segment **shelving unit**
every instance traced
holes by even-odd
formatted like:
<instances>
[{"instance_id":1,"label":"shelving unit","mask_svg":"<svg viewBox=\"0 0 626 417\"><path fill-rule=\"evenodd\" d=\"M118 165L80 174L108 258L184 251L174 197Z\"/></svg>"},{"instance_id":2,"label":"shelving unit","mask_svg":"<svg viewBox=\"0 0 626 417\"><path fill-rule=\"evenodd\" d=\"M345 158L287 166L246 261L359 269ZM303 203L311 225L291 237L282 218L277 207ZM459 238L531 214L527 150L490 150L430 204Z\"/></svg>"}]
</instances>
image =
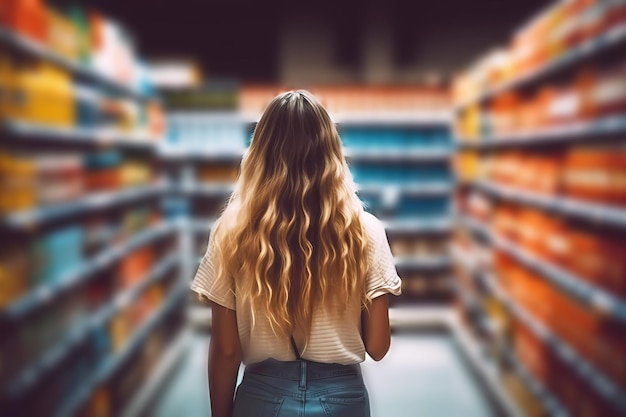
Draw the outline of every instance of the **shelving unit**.
<instances>
[{"instance_id":1,"label":"shelving unit","mask_svg":"<svg viewBox=\"0 0 626 417\"><path fill-rule=\"evenodd\" d=\"M465 225L483 236L487 237L492 244L500 250L508 254L521 263L536 271L543 277L565 292L574 299L588 307L622 322L626 322L626 301L590 284L586 283L583 279L550 263L545 261L528 251L502 237L495 234L484 225L476 221L465 218L463 221Z\"/></svg>"},{"instance_id":2,"label":"shelving unit","mask_svg":"<svg viewBox=\"0 0 626 417\"><path fill-rule=\"evenodd\" d=\"M74 201L36 208L19 212L7 214L1 219L4 227L15 229L25 229L39 226L73 216L79 215L83 213L99 210L106 210L114 207L139 201L164 194L166 190L165 186L161 184L157 184L126 189L119 191L107 191L94 193Z\"/></svg>"},{"instance_id":3,"label":"shelving unit","mask_svg":"<svg viewBox=\"0 0 626 417\"><path fill-rule=\"evenodd\" d=\"M502 84L489 88L481 93L478 97L463 103L458 104L455 111L459 112L476 103L481 104L491 99L508 91L521 89L531 84L541 82L542 80L559 72L575 66L581 62L594 56L614 49L622 44L626 41L626 24L621 24L607 32L586 41L562 54L556 58L548 61L539 67Z\"/></svg>"},{"instance_id":4,"label":"shelving unit","mask_svg":"<svg viewBox=\"0 0 626 417\"><path fill-rule=\"evenodd\" d=\"M6 104L0 124L3 145L0 178L5 196L0 207L0 232L6 240L0 250L0 330L5 337L0 345L0 357L13 359L0 362L0 415L58 416L72 417L93 402L97 392L100 406L123 407L112 395L114 388L108 381L122 369L129 373L136 372L147 343L159 333L176 331L188 286L180 280L181 252L178 246L182 224L162 215L160 206L169 191L154 169L162 133L158 130L159 102L141 75L124 83L57 53L52 47L6 27L0 27L4 76L24 70L16 61L33 63L29 76L32 84L11 83L7 94L25 95L33 101ZM44 96L35 94L51 85L59 88L45 92L50 103L47 111L32 104ZM100 44L99 48L127 48L127 64L138 66L136 54L127 46ZM99 15L100 29L118 30L108 20ZM76 23L66 15L62 16L66 30ZM167 357L170 364L183 350L179 348ZM163 375L146 373L145 378L152 382ZM49 5L36 3L44 14ZM75 187L69 192L59 186ZM80 415L96 415L88 411Z\"/></svg>"},{"instance_id":5,"label":"shelving unit","mask_svg":"<svg viewBox=\"0 0 626 417\"><path fill-rule=\"evenodd\" d=\"M188 287L182 283L177 289L168 299L164 305L154 313L134 332L132 337L127 343L122 350L108 357L95 371L92 377L88 380L83 382L80 389L76 391L74 395L67 399L55 416L62 417L69 417L75 415L78 410L89 398L92 393L101 385L111 378L121 367L137 350L141 345L149 334L171 313L183 303L184 297L188 291ZM182 351L178 349L178 354Z\"/></svg>"},{"instance_id":6,"label":"shelving unit","mask_svg":"<svg viewBox=\"0 0 626 417\"><path fill-rule=\"evenodd\" d=\"M465 141L457 141L458 146L471 149L475 148L488 150L500 148L531 147L545 147L560 144L571 144L591 142L614 137L626 133L626 116L620 114L600 118L595 120L574 122L561 126L550 127L532 131L495 135L487 135L479 140Z\"/></svg>"},{"instance_id":7,"label":"shelving unit","mask_svg":"<svg viewBox=\"0 0 626 417\"><path fill-rule=\"evenodd\" d=\"M480 190L497 198L517 203L529 205L559 214L613 227L626 227L626 211L622 208L596 203L592 203L570 198L558 196L548 196L513 188L483 180L470 183Z\"/></svg>"},{"instance_id":8,"label":"shelving unit","mask_svg":"<svg viewBox=\"0 0 626 417\"><path fill-rule=\"evenodd\" d=\"M13 48L22 53L27 54L37 59L41 59L52 64L56 65L62 69L67 71L74 76L83 80L114 92L120 94L139 100L144 100L153 99L153 97L148 97L136 91L129 87L107 77L91 69L81 65L66 58L49 49L44 45L21 34L15 32L5 27L0 27L0 42L9 48Z\"/></svg>"},{"instance_id":9,"label":"shelving unit","mask_svg":"<svg viewBox=\"0 0 626 417\"><path fill-rule=\"evenodd\" d=\"M543 406L548 416L567 417L571 415L546 387L540 382L535 377L517 357L512 348L508 346L501 359L526 385ZM509 405L509 414L514 415L523 415L506 392L500 388L500 380L503 370L496 366L485 368L484 361L495 360L487 355L481 360L474 358L471 362L478 372L485 375L484 377L491 380L492 391L497 392L501 402ZM459 249L455 247L453 251L455 259L472 277L478 283L488 287L491 294L495 294L499 300L503 302L502 292L499 288L492 286L485 281L485 275L477 265ZM474 347L466 349L471 352L480 352L481 347L458 320L453 320L455 333L460 335L465 345ZM458 286L459 296L466 300L471 299L472 306L480 306L480 301L473 298ZM485 312L481 312L481 319L486 321ZM479 355L474 353L474 357Z\"/></svg>"},{"instance_id":10,"label":"shelving unit","mask_svg":"<svg viewBox=\"0 0 626 417\"><path fill-rule=\"evenodd\" d=\"M40 308L53 301L66 292L71 291L74 287L83 284L97 273L114 264L129 253L138 248L149 244L176 230L173 224L164 223L153 228L139 233L127 241L107 249L85 262L76 268L69 271L54 284L39 287L5 307L0 314L0 318L4 320L18 320L24 317L36 309Z\"/></svg>"},{"instance_id":11,"label":"shelving unit","mask_svg":"<svg viewBox=\"0 0 626 417\"><path fill-rule=\"evenodd\" d=\"M453 253L457 263L470 272L485 287L517 318L521 321L552 349L557 355L583 378L589 381L597 392L621 412L626 412L626 390L621 388L601 371L592 365L564 341L554 334L549 329L511 299L498 285L496 277L483 271L467 256L460 249L455 247ZM540 259L503 238L496 235L484 224L467 216L460 217L461 226L485 239L498 249L508 254L518 261L541 274L546 279L586 306L619 321L624 321L625 302L608 293L585 283L579 278L563 270ZM553 410L554 415L570 415L558 403L550 392L545 389L510 352L507 360L528 383L531 389L547 402L549 410Z\"/></svg>"},{"instance_id":12,"label":"shelving unit","mask_svg":"<svg viewBox=\"0 0 626 417\"><path fill-rule=\"evenodd\" d=\"M608 106L594 95L614 76L624 59L619 59L626 45L626 24L621 20L611 20L610 16L625 9L621 4L578 5L576 20L571 15L574 2L556 1L515 34L508 49L489 56L459 78L457 85L456 123L459 176L456 241L453 252L457 279L459 310L468 326L480 329L482 320L496 319L507 324L506 330L508 347L499 359L502 370L512 369L542 407L547 416L577 415L583 408L591 415L626 415L626 387L618 371L570 335L571 325L540 310L539 306L523 300L530 290L546 305L569 305L587 319L618 332L623 331L626 320L626 299L619 288L593 276L593 267L582 268L574 257L592 252L597 265L619 262L608 248L612 244L618 247L626 221L626 207L617 202L622 193L614 179L623 174L623 167L597 162L609 156L618 159L626 130L626 118L622 108ZM594 348L605 352L618 351L612 338L581 325L581 338L594 339ZM593 34L584 31L583 17L593 15L601 23ZM537 55L527 61L520 57L523 45L535 44ZM565 109L557 105L567 95L583 104ZM551 242L557 235L569 252L558 258L558 242ZM569 37L557 38L564 24L569 24ZM474 301L474 309L468 300L476 292L485 294ZM607 242L607 249L594 249L595 242ZM555 382L553 367L557 368L562 381ZM588 251L579 248L583 241L590 245ZM493 301L507 312L498 313ZM537 364L540 359L545 369L540 372ZM537 178L555 182L539 184ZM545 225L563 227L557 231ZM513 323L501 317L512 317Z\"/></svg>"},{"instance_id":13,"label":"shelving unit","mask_svg":"<svg viewBox=\"0 0 626 417\"><path fill-rule=\"evenodd\" d=\"M72 127L72 128L49 126L29 122L14 120L7 120L2 123L1 130L5 136L4 140L19 140L21 144L25 142L67 145L98 147L102 148L114 146L122 148L138 149L146 151L156 151L157 139L143 133L135 134L108 129L89 129Z\"/></svg>"}]
</instances>

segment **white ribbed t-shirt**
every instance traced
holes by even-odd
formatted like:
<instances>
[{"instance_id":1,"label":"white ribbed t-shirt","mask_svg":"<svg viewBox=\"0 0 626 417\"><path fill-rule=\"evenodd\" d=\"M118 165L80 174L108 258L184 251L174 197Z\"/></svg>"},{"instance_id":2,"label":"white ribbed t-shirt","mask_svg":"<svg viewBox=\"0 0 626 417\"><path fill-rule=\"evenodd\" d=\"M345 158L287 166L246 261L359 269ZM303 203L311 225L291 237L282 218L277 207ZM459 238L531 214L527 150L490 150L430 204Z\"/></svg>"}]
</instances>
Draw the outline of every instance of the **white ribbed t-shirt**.
<instances>
[{"instance_id":1,"label":"white ribbed t-shirt","mask_svg":"<svg viewBox=\"0 0 626 417\"><path fill-rule=\"evenodd\" d=\"M216 261L212 233L206 251L191 285L192 290L214 302L236 312L238 330L245 363L254 363L269 358L285 361L296 360L289 338L281 340L275 336L270 327L265 315L256 313L253 327L252 313L239 302L233 279L216 279ZM365 349L361 336L361 306L359 297L352 297L353 302L342 315L329 311L322 306L313 314L311 332L308 343L304 346L305 337L295 332L294 337L301 351L301 357L312 361L328 363L350 364L363 362L365 358ZM397 273L383 224L371 214L364 212L362 217L368 236L368 254L369 270L366 281L368 296L373 299L386 293L397 295L401 294L401 280Z\"/></svg>"}]
</instances>

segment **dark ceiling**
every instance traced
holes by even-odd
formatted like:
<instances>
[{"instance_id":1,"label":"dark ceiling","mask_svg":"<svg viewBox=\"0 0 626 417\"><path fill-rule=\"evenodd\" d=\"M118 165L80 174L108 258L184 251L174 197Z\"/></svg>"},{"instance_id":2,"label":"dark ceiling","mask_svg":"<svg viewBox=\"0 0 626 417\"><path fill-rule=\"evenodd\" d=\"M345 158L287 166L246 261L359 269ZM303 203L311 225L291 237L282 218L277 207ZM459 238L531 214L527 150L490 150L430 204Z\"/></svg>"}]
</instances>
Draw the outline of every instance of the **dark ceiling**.
<instances>
[{"instance_id":1,"label":"dark ceiling","mask_svg":"<svg viewBox=\"0 0 626 417\"><path fill-rule=\"evenodd\" d=\"M481 53L490 47L506 42L513 30L550 2L543 0L470 0L387 1L369 2L318 0L314 2L285 1L209 0L96 0L89 3L120 22L131 32L142 54L149 57L193 57L215 77L230 77L252 81L276 81L278 74L279 40L285 23L295 14L321 17L329 22L335 44L336 58L341 65L358 66L361 58L362 37L368 23L364 18L365 10L375 8L380 15L386 15L391 24L394 48L393 55L396 64L401 66L415 59L415 45L424 34L434 29L450 28L443 33L461 45L469 35L481 41L471 43L470 57Z\"/></svg>"}]
</instances>

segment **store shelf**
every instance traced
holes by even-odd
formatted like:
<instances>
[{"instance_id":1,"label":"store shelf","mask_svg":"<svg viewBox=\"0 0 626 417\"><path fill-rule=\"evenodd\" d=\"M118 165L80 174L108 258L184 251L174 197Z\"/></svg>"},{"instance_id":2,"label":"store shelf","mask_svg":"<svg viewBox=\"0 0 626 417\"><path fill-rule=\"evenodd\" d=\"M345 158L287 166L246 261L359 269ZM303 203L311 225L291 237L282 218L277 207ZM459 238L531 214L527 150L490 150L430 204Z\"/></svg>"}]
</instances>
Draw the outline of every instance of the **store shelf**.
<instances>
[{"instance_id":1,"label":"store shelf","mask_svg":"<svg viewBox=\"0 0 626 417\"><path fill-rule=\"evenodd\" d=\"M176 230L174 223L162 223L152 228L138 233L124 242L109 248L88 260L78 267L68 272L54 284L42 285L0 311L0 320L19 320L33 311L47 304L52 300L79 284L83 283L99 271L103 270L116 262L133 250L156 240Z\"/></svg>"},{"instance_id":2,"label":"store shelf","mask_svg":"<svg viewBox=\"0 0 626 417\"><path fill-rule=\"evenodd\" d=\"M486 181L477 181L473 183L475 187L487 193L496 197L545 209L557 212L561 214L583 219L609 226L626 227L626 208L613 207L606 205L595 203L591 203L559 196L546 196L501 185Z\"/></svg>"},{"instance_id":3,"label":"store shelf","mask_svg":"<svg viewBox=\"0 0 626 417\"><path fill-rule=\"evenodd\" d=\"M495 278L488 274L481 274L480 278L486 286L501 302L560 358L565 363L579 375L581 379L588 381L595 391L622 413L626 413L626 393L619 386L614 383L599 370L574 350L565 342L553 333L544 325L524 309L515 303L498 285Z\"/></svg>"},{"instance_id":4,"label":"store shelf","mask_svg":"<svg viewBox=\"0 0 626 417\"><path fill-rule=\"evenodd\" d=\"M44 60L61 68L69 72L77 78L99 85L116 93L139 100L149 100L150 98L136 91L130 87L114 80L96 71L71 60L56 53L37 41L32 40L5 27L0 26L0 43L1 43L33 57Z\"/></svg>"},{"instance_id":5,"label":"store shelf","mask_svg":"<svg viewBox=\"0 0 626 417\"><path fill-rule=\"evenodd\" d=\"M31 141L38 141L38 143L74 145L93 146L103 147L110 146L117 146L131 148L137 148L145 150L156 150L156 147L159 142L159 138L153 137L143 134L131 134L124 132L118 132L108 129L88 129L75 127L67 128L69 127L48 126L25 121L12 120L2 121L0 129L5 135L4 140L14 138L19 144L25 144Z\"/></svg>"},{"instance_id":6,"label":"store shelf","mask_svg":"<svg viewBox=\"0 0 626 417\"><path fill-rule=\"evenodd\" d=\"M474 341L472 337L456 318L450 321L450 327L456 342L467 361L475 372L486 385L488 389L489 394L495 399L507 416L512 417L524 417L524 415L518 408L510 397L503 389L500 381L498 368L496 364L485 351L483 351L478 343Z\"/></svg>"},{"instance_id":7,"label":"store shelf","mask_svg":"<svg viewBox=\"0 0 626 417\"><path fill-rule=\"evenodd\" d=\"M239 162L242 158L247 149L246 148L236 149L203 149L191 150L187 147L178 147L171 145L165 144L159 147L159 156L164 160L168 162L179 162L183 163L192 162L204 162L213 163L228 162ZM233 138L233 141L241 141L241 138ZM211 148L208 144L206 148Z\"/></svg>"},{"instance_id":8,"label":"store shelf","mask_svg":"<svg viewBox=\"0 0 626 417\"><path fill-rule=\"evenodd\" d=\"M339 113L330 112L330 116L334 123L346 126L350 125L367 126L396 126L409 127L413 126L418 127L447 126L452 123L453 116L453 112L449 110L437 110L433 111L404 111L392 112L388 111L372 112L361 112ZM244 113L240 117L248 123L257 123L261 117L261 113Z\"/></svg>"},{"instance_id":9,"label":"store shelf","mask_svg":"<svg viewBox=\"0 0 626 417\"><path fill-rule=\"evenodd\" d=\"M388 197L387 200L394 200L402 195L409 195L414 196L419 195L432 196L449 195L454 191L455 187L454 183L448 182L420 182L418 183L414 183L402 185L398 185L386 183L384 184L375 183L371 184L356 184L358 193L361 194L381 194ZM391 204L395 205L396 201L392 201Z\"/></svg>"},{"instance_id":10,"label":"store shelf","mask_svg":"<svg viewBox=\"0 0 626 417\"><path fill-rule=\"evenodd\" d=\"M438 219L426 219L422 220L418 219L383 219L381 220L388 234L401 235L411 235L423 233L447 233L452 231L453 223L449 218L440 218Z\"/></svg>"},{"instance_id":11,"label":"store shelf","mask_svg":"<svg viewBox=\"0 0 626 417\"><path fill-rule=\"evenodd\" d=\"M185 194L192 196L214 197L226 197L235 190L235 183L221 183L217 182L215 183L206 183L184 184L178 189Z\"/></svg>"},{"instance_id":12,"label":"store shelf","mask_svg":"<svg viewBox=\"0 0 626 417\"><path fill-rule=\"evenodd\" d=\"M519 262L538 273L544 278L573 298L584 305L614 319L626 323L626 301L619 298L602 289L596 287L586 282L581 278L546 261L502 237L495 235L487 226L466 217L461 220L469 228L490 239L494 246L510 255Z\"/></svg>"},{"instance_id":13,"label":"store shelf","mask_svg":"<svg viewBox=\"0 0 626 417\"><path fill-rule=\"evenodd\" d=\"M428 256L416 256L394 257L395 264L398 269L407 270L422 270L445 269L451 267L451 258L447 255L430 255Z\"/></svg>"},{"instance_id":14,"label":"store shelf","mask_svg":"<svg viewBox=\"0 0 626 417\"><path fill-rule=\"evenodd\" d=\"M454 111L459 112L472 105L485 102L502 93L513 90L522 88L541 80L566 69L571 68L580 63L584 60L604 53L622 44L626 39L626 24L620 24L602 35L592 38L573 48L533 70L527 72L507 82L486 90L476 98L461 104L456 107Z\"/></svg>"},{"instance_id":15,"label":"store shelf","mask_svg":"<svg viewBox=\"0 0 626 417\"><path fill-rule=\"evenodd\" d=\"M158 195L164 192L167 188L162 185L156 184L132 188L94 193L73 201L61 203L57 204L5 215L0 218L0 224L6 227L16 229L29 229L36 226L62 219L67 217L79 215L86 212L108 209L117 206L134 202Z\"/></svg>"},{"instance_id":16,"label":"store shelf","mask_svg":"<svg viewBox=\"0 0 626 417\"><path fill-rule=\"evenodd\" d=\"M619 135L626 133L626 115L621 114L601 118L590 121L577 122L533 131L502 135L487 136L480 140L462 140L457 142L458 146L464 148L484 148L489 149L503 147L514 147L527 146L563 144L574 143L586 141L597 141L605 137L611 137L613 136L621 138Z\"/></svg>"},{"instance_id":17,"label":"store shelf","mask_svg":"<svg viewBox=\"0 0 626 417\"><path fill-rule=\"evenodd\" d=\"M546 387L537 380L517 358L511 348L504 350L504 359L509 367L515 372L530 390L533 394L543 405L549 416L558 417L570 417L570 415ZM473 277L479 277L482 282L482 279L479 272L481 269L479 265L472 261L457 248L453 248L453 253L454 259L460 263ZM471 297L461 286L457 285L457 293L466 306L475 306ZM492 327L482 319L478 324L484 332L492 335Z\"/></svg>"},{"instance_id":18,"label":"store shelf","mask_svg":"<svg viewBox=\"0 0 626 417\"><path fill-rule=\"evenodd\" d=\"M215 223L215 219L201 219L197 218L191 221L191 227L194 233L199 234L204 234L208 235L212 229Z\"/></svg>"},{"instance_id":19,"label":"store shelf","mask_svg":"<svg viewBox=\"0 0 626 417\"><path fill-rule=\"evenodd\" d=\"M184 355L190 345L191 339L191 334L189 330L183 329L166 348L167 350L161 357L155 370L150 373L146 382L141 387L137 393L133 395L132 399L120 414L121 417L135 417L139 416L149 408L150 404L166 381L166 378L170 375Z\"/></svg>"},{"instance_id":20,"label":"store shelf","mask_svg":"<svg viewBox=\"0 0 626 417\"><path fill-rule=\"evenodd\" d=\"M164 278L166 272L178 263L179 259L176 254L172 254L162 260L135 286L120 293L110 302L81 324L75 327L59 342L18 376L12 380L7 389L8 396L14 398L25 392L35 385L44 375L57 366L75 350L89 335L92 331L103 326L118 312L127 306L141 294L146 288Z\"/></svg>"},{"instance_id":21,"label":"store shelf","mask_svg":"<svg viewBox=\"0 0 626 417\"><path fill-rule=\"evenodd\" d=\"M513 351L507 350L505 353L505 361L520 378L526 386L533 394L543 404L548 416L557 417L571 417L571 414L565 409L557 398L540 382L534 376L516 356Z\"/></svg>"},{"instance_id":22,"label":"store shelf","mask_svg":"<svg viewBox=\"0 0 626 417\"><path fill-rule=\"evenodd\" d=\"M56 417L70 417L74 416L76 412L89 398L92 393L102 384L111 378L130 357L134 354L149 335L182 301L188 290L187 284L178 287L159 309L143 322L136 331L133 332L131 338L120 351L109 356L94 372L88 379L81 384L81 388L75 391L59 409L54 415Z\"/></svg>"},{"instance_id":23,"label":"store shelf","mask_svg":"<svg viewBox=\"0 0 626 417\"><path fill-rule=\"evenodd\" d=\"M402 162L418 162L445 161L451 158L453 154L452 146L448 148L423 147L422 149L390 148L378 149L356 148L344 148L344 154L346 158L351 161Z\"/></svg>"}]
</instances>

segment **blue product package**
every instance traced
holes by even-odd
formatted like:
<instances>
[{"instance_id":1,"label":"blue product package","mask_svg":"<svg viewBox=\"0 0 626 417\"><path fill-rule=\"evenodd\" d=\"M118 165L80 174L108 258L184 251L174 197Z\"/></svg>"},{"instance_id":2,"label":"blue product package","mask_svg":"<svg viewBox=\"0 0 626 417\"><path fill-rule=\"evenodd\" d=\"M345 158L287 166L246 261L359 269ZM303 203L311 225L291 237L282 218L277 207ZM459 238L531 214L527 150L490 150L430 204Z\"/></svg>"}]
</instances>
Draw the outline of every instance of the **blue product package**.
<instances>
[{"instance_id":1,"label":"blue product package","mask_svg":"<svg viewBox=\"0 0 626 417\"><path fill-rule=\"evenodd\" d=\"M397 207L397 216L404 218L410 217L429 218L438 218L448 216L450 208L450 202L448 197L404 196L401 197Z\"/></svg>"},{"instance_id":2,"label":"blue product package","mask_svg":"<svg viewBox=\"0 0 626 417\"><path fill-rule=\"evenodd\" d=\"M85 156L84 163L85 168L89 170L93 170L104 169L114 167L120 164L122 160L121 154L117 151L112 150L110 151L104 151L91 153Z\"/></svg>"}]
</instances>

